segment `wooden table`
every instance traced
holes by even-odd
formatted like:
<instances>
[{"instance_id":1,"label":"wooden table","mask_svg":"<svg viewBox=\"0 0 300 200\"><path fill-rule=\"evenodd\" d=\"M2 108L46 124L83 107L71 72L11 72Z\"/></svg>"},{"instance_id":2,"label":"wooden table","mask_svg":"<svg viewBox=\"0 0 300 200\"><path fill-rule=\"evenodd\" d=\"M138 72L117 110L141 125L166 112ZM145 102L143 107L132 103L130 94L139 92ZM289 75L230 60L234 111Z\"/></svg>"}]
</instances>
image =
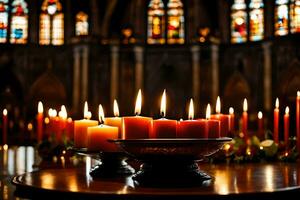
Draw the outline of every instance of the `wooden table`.
<instances>
[{"instance_id":1,"label":"wooden table","mask_svg":"<svg viewBox=\"0 0 300 200\"><path fill-rule=\"evenodd\" d=\"M229 165L223 164L201 164L200 168L214 177L211 181L206 182L203 186L188 188L147 188L135 186L132 181L131 177L112 179L101 179L93 180L85 168L65 169L49 169L28 173L14 178L13 182L16 186L16 195L22 197L30 198L35 197L50 197L54 195L61 198L68 199L167 199L227 199L271 199L284 198L288 195L300 194L300 162L296 163L265 163L243 164L233 164Z\"/></svg>"}]
</instances>

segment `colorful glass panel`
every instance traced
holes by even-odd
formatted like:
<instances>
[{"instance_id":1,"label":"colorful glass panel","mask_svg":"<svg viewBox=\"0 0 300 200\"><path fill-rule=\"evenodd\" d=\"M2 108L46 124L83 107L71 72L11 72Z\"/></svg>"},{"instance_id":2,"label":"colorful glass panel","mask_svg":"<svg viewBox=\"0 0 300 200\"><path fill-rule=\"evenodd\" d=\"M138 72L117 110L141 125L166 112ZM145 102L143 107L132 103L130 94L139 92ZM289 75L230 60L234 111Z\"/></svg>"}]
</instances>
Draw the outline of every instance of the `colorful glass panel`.
<instances>
[{"instance_id":1,"label":"colorful glass panel","mask_svg":"<svg viewBox=\"0 0 300 200\"><path fill-rule=\"evenodd\" d=\"M251 41L255 41L262 40L264 35L264 11L263 9L264 5L262 0L252 0L249 5L250 11L250 29L249 33L250 39Z\"/></svg>"},{"instance_id":2,"label":"colorful glass panel","mask_svg":"<svg viewBox=\"0 0 300 200\"><path fill-rule=\"evenodd\" d=\"M231 42L234 43L239 43L246 42L247 40L247 18L246 5L244 0L235 0L233 6L232 4L231 21Z\"/></svg>"},{"instance_id":3,"label":"colorful glass panel","mask_svg":"<svg viewBox=\"0 0 300 200\"><path fill-rule=\"evenodd\" d=\"M167 10L168 17L168 21L167 32L168 40L167 40L169 44L173 44L177 43L181 44L184 43L184 14L183 5L181 1L179 0L169 0L168 5L167 3L168 12Z\"/></svg>"},{"instance_id":4,"label":"colorful glass panel","mask_svg":"<svg viewBox=\"0 0 300 200\"><path fill-rule=\"evenodd\" d=\"M11 25L10 42L13 43L19 44L23 44L27 42L28 34L28 12L27 3L23 0L14 0L12 3L12 10Z\"/></svg>"},{"instance_id":5,"label":"colorful glass panel","mask_svg":"<svg viewBox=\"0 0 300 200\"><path fill-rule=\"evenodd\" d=\"M76 19L75 31L77 36L88 35L88 26L89 28L88 20L88 16L87 14L83 12L79 12L78 14L77 12Z\"/></svg>"},{"instance_id":6,"label":"colorful glass panel","mask_svg":"<svg viewBox=\"0 0 300 200\"><path fill-rule=\"evenodd\" d=\"M150 44L164 44L165 42L165 16L164 5L162 1L163 0L151 0L148 7L148 21L147 42Z\"/></svg>"},{"instance_id":7,"label":"colorful glass panel","mask_svg":"<svg viewBox=\"0 0 300 200\"><path fill-rule=\"evenodd\" d=\"M8 0L0 0L0 43L5 43L7 40L8 22Z\"/></svg>"},{"instance_id":8,"label":"colorful glass panel","mask_svg":"<svg viewBox=\"0 0 300 200\"><path fill-rule=\"evenodd\" d=\"M288 0L276 0L275 15L275 35L280 36L287 35L289 31L288 28L289 28L288 25L289 18L288 9Z\"/></svg>"},{"instance_id":9,"label":"colorful glass panel","mask_svg":"<svg viewBox=\"0 0 300 200\"><path fill-rule=\"evenodd\" d=\"M300 0L292 0L290 4L290 24L291 32L294 33L300 32Z\"/></svg>"}]
</instances>

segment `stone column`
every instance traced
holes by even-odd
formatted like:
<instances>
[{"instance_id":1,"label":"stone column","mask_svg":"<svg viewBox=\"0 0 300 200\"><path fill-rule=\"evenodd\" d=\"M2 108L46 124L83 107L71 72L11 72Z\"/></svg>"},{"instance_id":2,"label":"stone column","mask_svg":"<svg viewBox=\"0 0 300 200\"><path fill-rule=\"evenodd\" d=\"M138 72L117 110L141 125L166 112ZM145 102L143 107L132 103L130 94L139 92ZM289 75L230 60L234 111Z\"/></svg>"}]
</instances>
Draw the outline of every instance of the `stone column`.
<instances>
[{"instance_id":1,"label":"stone column","mask_svg":"<svg viewBox=\"0 0 300 200\"><path fill-rule=\"evenodd\" d=\"M81 87L81 101L84 102L84 101L88 100L89 90L88 82L89 78L89 47L87 45L83 45L85 46L82 46L82 66Z\"/></svg>"},{"instance_id":2,"label":"stone column","mask_svg":"<svg viewBox=\"0 0 300 200\"><path fill-rule=\"evenodd\" d=\"M272 52L271 50L272 42L268 41L262 44L264 55L264 71L263 84L264 102L264 107L265 111L271 111L272 105Z\"/></svg>"},{"instance_id":3,"label":"stone column","mask_svg":"<svg viewBox=\"0 0 300 200\"><path fill-rule=\"evenodd\" d=\"M118 98L119 82L119 46L115 45L114 45L112 46L111 47L111 76L110 85L111 89L110 96L110 102L112 103L114 99Z\"/></svg>"},{"instance_id":4,"label":"stone column","mask_svg":"<svg viewBox=\"0 0 300 200\"><path fill-rule=\"evenodd\" d=\"M192 57L192 82L193 80L192 87L192 93L195 100L195 102L199 102L200 98L200 47L197 45L192 45L190 51L191 49Z\"/></svg>"},{"instance_id":5,"label":"stone column","mask_svg":"<svg viewBox=\"0 0 300 200\"><path fill-rule=\"evenodd\" d=\"M79 107L80 93L80 48L76 47L73 50L73 60L74 58L73 67L73 100L72 102L73 106L73 110L78 111Z\"/></svg>"},{"instance_id":6,"label":"stone column","mask_svg":"<svg viewBox=\"0 0 300 200\"><path fill-rule=\"evenodd\" d=\"M218 95L219 95L219 45L215 44L212 44L211 49L212 68L212 100L214 101L216 100Z\"/></svg>"},{"instance_id":7,"label":"stone column","mask_svg":"<svg viewBox=\"0 0 300 200\"><path fill-rule=\"evenodd\" d=\"M144 83L143 85L144 77L144 58L143 51L144 53L144 48L140 46L136 46L134 47L135 59L135 90L138 91L139 89L143 89Z\"/></svg>"}]
</instances>

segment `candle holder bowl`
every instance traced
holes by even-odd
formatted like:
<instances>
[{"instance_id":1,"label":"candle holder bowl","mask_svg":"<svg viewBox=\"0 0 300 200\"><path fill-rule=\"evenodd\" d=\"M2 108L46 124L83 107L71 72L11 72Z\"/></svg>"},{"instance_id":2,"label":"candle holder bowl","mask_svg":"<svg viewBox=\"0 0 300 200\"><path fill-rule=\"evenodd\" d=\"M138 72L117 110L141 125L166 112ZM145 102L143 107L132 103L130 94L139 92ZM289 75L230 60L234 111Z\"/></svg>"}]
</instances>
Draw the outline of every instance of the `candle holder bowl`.
<instances>
[{"instance_id":1,"label":"candle holder bowl","mask_svg":"<svg viewBox=\"0 0 300 200\"><path fill-rule=\"evenodd\" d=\"M206 157L212 155L222 148L224 144L231 141L233 139L226 137L222 138L203 138L199 139L195 138L185 138L163 139L125 139L109 140L110 142L114 142L130 156L142 162L140 169L132 178L137 186L166 187L187 187L203 185L207 184L212 177L199 169L197 161L201 161Z\"/></svg>"},{"instance_id":2,"label":"candle holder bowl","mask_svg":"<svg viewBox=\"0 0 300 200\"><path fill-rule=\"evenodd\" d=\"M109 152L95 151L91 151L86 148L73 148L74 152L79 155L88 156L94 159L102 161L99 164L95 166L91 169L90 174L93 178L106 178L119 177L131 175L135 173L135 171L126 161L126 160L128 156L123 152Z\"/></svg>"}]
</instances>

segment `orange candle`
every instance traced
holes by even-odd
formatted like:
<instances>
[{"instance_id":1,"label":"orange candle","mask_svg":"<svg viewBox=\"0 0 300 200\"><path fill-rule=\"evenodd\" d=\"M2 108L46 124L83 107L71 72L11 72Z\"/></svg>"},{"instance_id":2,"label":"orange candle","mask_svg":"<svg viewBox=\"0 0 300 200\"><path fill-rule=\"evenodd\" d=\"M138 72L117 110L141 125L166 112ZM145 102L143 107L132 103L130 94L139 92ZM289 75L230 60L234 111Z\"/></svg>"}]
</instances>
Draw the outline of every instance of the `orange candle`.
<instances>
[{"instance_id":1,"label":"orange candle","mask_svg":"<svg viewBox=\"0 0 300 200\"><path fill-rule=\"evenodd\" d=\"M151 133L151 138L174 138L176 137L177 121L175 120L170 120L165 118L166 114L166 90L164 90L161 101L161 106L160 110L162 118L157 120L153 120L153 129Z\"/></svg>"},{"instance_id":2,"label":"orange candle","mask_svg":"<svg viewBox=\"0 0 300 200\"><path fill-rule=\"evenodd\" d=\"M211 115L211 119L219 120L220 122L220 128L221 132L220 133L221 137L225 137L228 136L229 131L230 119L230 115L221 114L221 103L219 95L216 102L216 113L215 115Z\"/></svg>"},{"instance_id":3,"label":"orange candle","mask_svg":"<svg viewBox=\"0 0 300 200\"><path fill-rule=\"evenodd\" d=\"M264 139L264 123L263 114L260 110L258 113L258 136L260 139Z\"/></svg>"},{"instance_id":4,"label":"orange candle","mask_svg":"<svg viewBox=\"0 0 300 200\"><path fill-rule=\"evenodd\" d=\"M92 126L96 126L98 125L98 121L94 120L90 120L91 116L91 112L88 111L88 106L87 102L85 102L84 109L84 119L80 120L75 120L74 125L74 146L77 148L83 148L87 147L87 140L88 142L87 133L87 128Z\"/></svg>"},{"instance_id":5,"label":"orange candle","mask_svg":"<svg viewBox=\"0 0 300 200\"><path fill-rule=\"evenodd\" d=\"M43 105L41 101L39 101L38 104L38 113L36 118L37 122L37 139L38 143L42 141L43 137L43 119L44 121L43 117L44 119L43 114Z\"/></svg>"},{"instance_id":6,"label":"orange candle","mask_svg":"<svg viewBox=\"0 0 300 200\"><path fill-rule=\"evenodd\" d=\"M300 151L300 91L297 91L296 106L296 133L297 147L299 153Z\"/></svg>"},{"instance_id":7,"label":"orange candle","mask_svg":"<svg viewBox=\"0 0 300 200\"><path fill-rule=\"evenodd\" d=\"M206 118L207 122L206 127L206 132L207 132L206 134L208 138L219 138L221 136L220 133L220 120L211 119L211 109L210 104L207 105L206 114Z\"/></svg>"},{"instance_id":8,"label":"orange candle","mask_svg":"<svg viewBox=\"0 0 300 200\"><path fill-rule=\"evenodd\" d=\"M119 111L118 104L116 100L114 100L113 110L114 112L114 117L111 117L105 118L104 124L107 125L111 126L118 127L118 138L121 138L122 128L122 119L123 118L119 117Z\"/></svg>"},{"instance_id":9,"label":"orange candle","mask_svg":"<svg viewBox=\"0 0 300 200\"><path fill-rule=\"evenodd\" d=\"M104 113L103 109L101 105L99 105L99 117L100 125L98 126L88 127L87 130L87 135L88 139L87 142L87 146L88 150L95 151L110 152L114 152L118 151L118 149L116 145L107 141L109 139L118 139L118 127L115 127L104 125Z\"/></svg>"},{"instance_id":10,"label":"orange candle","mask_svg":"<svg viewBox=\"0 0 300 200\"><path fill-rule=\"evenodd\" d=\"M229 129L232 134L235 130L235 118L234 111L233 107L231 107L229 108L230 122Z\"/></svg>"},{"instance_id":11,"label":"orange candle","mask_svg":"<svg viewBox=\"0 0 300 200\"><path fill-rule=\"evenodd\" d=\"M122 135L122 139L142 139L149 138L150 133L152 126L152 118L139 116L141 114L141 110L142 100L141 90L139 90L136 101L135 110L135 112L136 116L128 117L123 117L122 123L123 125Z\"/></svg>"},{"instance_id":12,"label":"orange candle","mask_svg":"<svg viewBox=\"0 0 300 200\"><path fill-rule=\"evenodd\" d=\"M177 137L182 138L206 138L208 137L208 133L206 130L206 124L207 124L206 120L201 120L203 119L198 120L194 120L194 108L193 99L190 99L189 110L188 116L188 120L180 121L177 125Z\"/></svg>"},{"instance_id":13,"label":"orange candle","mask_svg":"<svg viewBox=\"0 0 300 200\"><path fill-rule=\"evenodd\" d=\"M243 103L243 107L242 122L242 131L245 139L247 142L248 136L248 112L247 114L248 108L247 99L245 98Z\"/></svg>"},{"instance_id":14,"label":"orange candle","mask_svg":"<svg viewBox=\"0 0 300 200\"><path fill-rule=\"evenodd\" d=\"M278 145L279 141L279 100L277 97L276 99L274 113L274 127L273 131L274 133L273 138L276 144L277 143Z\"/></svg>"},{"instance_id":15,"label":"orange candle","mask_svg":"<svg viewBox=\"0 0 300 200\"><path fill-rule=\"evenodd\" d=\"M289 108L288 105L285 109L284 122L284 140L286 145L288 145L289 137L289 128L290 124L289 113Z\"/></svg>"},{"instance_id":16,"label":"orange candle","mask_svg":"<svg viewBox=\"0 0 300 200\"><path fill-rule=\"evenodd\" d=\"M3 112L3 120L2 135L2 141L3 145L7 144L7 136L8 120L8 116L7 118L8 113L7 109L4 109Z\"/></svg>"},{"instance_id":17,"label":"orange candle","mask_svg":"<svg viewBox=\"0 0 300 200\"><path fill-rule=\"evenodd\" d=\"M69 117L67 120L67 126L66 130L67 128L66 134L67 132L67 137L69 140L73 140L74 138L74 123L72 119L72 118Z\"/></svg>"}]
</instances>

